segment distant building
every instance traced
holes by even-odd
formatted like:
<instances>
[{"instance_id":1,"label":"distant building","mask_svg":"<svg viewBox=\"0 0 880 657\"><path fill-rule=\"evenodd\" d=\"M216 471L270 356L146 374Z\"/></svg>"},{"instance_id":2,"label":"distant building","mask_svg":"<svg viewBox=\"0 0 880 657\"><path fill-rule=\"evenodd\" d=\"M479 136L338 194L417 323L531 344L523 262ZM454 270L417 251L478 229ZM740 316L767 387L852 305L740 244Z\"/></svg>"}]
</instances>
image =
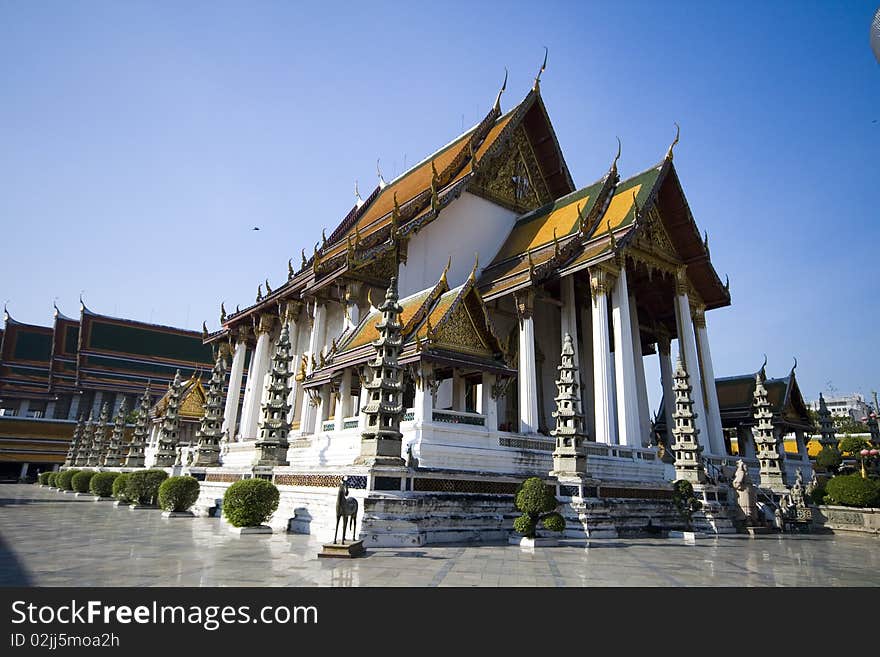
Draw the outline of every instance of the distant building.
<instances>
[{"instance_id":1,"label":"distant building","mask_svg":"<svg viewBox=\"0 0 880 657\"><path fill-rule=\"evenodd\" d=\"M81 416L87 419L91 412L96 419L106 402L113 417L125 398L129 412L138 407L139 398L150 381L154 403L161 398L178 369L184 378L196 377L202 372L209 373L213 364L212 347L203 343L200 332L110 317L95 313L82 305L79 319L67 317L56 308L53 327L20 323L4 312L5 325L0 332L0 473L5 476L27 476L29 471L50 469L64 461L76 421Z\"/></svg>"},{"instance_id":2,"label":"distant building","mask_svg":"<svg viewBox=\"0 0 880 657\"><path fill-rule=\"evenodd\" d=\"M848 416L853 420L861 423L871 410L870 406L866 403L862 395L854 393L854 394L836 397L825 396L825 402L828 409L831 413L833 417L844 417ZM810 408L815 411L818 411L819 405L819 400L810 402Z\"/></svg>"}]
</instances>

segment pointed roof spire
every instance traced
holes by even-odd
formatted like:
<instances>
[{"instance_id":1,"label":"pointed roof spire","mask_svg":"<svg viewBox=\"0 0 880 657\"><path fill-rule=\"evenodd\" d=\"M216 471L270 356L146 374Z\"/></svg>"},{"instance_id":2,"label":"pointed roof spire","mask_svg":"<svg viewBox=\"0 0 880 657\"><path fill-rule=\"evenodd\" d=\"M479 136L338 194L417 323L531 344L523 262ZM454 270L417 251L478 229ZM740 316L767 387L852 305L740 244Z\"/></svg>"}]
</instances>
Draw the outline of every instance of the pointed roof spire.
<instances>
[{"instance_id":1,"label":"pointed roof spire","mask_svg":"<svg viewBox=\"0 0 880 657\"><path fill-rule=\"evenodd\" d=\"M220 318L221 324L225 322L227 317L227 314L224 303L225 302L221 301L221 311Z\"/></svg>"},{"instance_id":2,"label":"pointed roof spire","mask_svg":"<svg viewBox=\"0 0 880 657\"><path fill-rule=\"evenodd\" d=\"M764 355L764 360L761 367L756 374L756 380L763 383L766 379L766 366L768 361L766 353Z\"/></svg>"},{"instance_id":3,"label":"pointed roof spire","mask_svg":"<svg viewBox=\"0 0 880 657\"><path fill-rule=\"evenodd\" d=\"M673 124L676 126L676 135L673 141L670 145L667 152L665 159L669 161L673 161L673 150L679 141L680 137L680 127L677 122Z\"/></svg>"},{"instance_id":4,"label":"pointed roof spire","mask_svg":"<svg viewBox=\"0 0 880 657\"><path fill-rule=\"evenodd\" d=\"M790 376L793 375L797 367L798 363L797 358L793 357L794 362L790 372Z\"/></svg>"},{"instance_id":5,"label":"pointed roof spire","mask_svg":"<svg viewBox=\"0 0 880 657\"><path fill-rule=\"evenodd\" d=\"M535 79L533 86L533 91L540 93L540 79L542 74L546 69L548 53L548 49L545 45L545 54L543 62L541 67Z\"/></svg>"},{"instance_id":6,"label":"pointed roof spire","mask_svg":"<svg viewBox=\"0 0 880 657\"><path fill-rule=\"evenodd\" d=\"M476 273L478 269L479 265L479 256L478 252L475 252L475 259L473 267L468 277L468 281L475 282L476 280Z\"/></svg>"},{"instance_id":7,"label":"pointed roof spire","mask_svg":"<svg viewBox=\"0 0 880 657\"><path fill-rule=\"evenodd\" d=\"M388 184L385 180L380 169L380 159L377 158L376 164L376 168L378 179L378 184L380 189L384 189Z\"/></svg>"},{"instance_id":8,"label":"pointed roof spire","mask_svg":"<svg viewBox=\"0 0 880 657\"><path fill-rule=\"evenodd\" d=\"M448 260L446 265L442 271L440 278L437 283L446 282L448 286L447 275L449 270L451 266L451 255L449 255Z\"/></svg>"},{"instance_id":9,"label":"pointed roof spire","mask_svg":"<svg viewBox=\"0 0 880 657\"><path fill-rule=\"evenodd\" d=\"M505 66L505 74L502 86L499 90L494 103L493 109L496 113L501 111L500 101L501 103L501 97L503 94L505 92L508 78L508 70Z\"/></svg>"}]
</instances>

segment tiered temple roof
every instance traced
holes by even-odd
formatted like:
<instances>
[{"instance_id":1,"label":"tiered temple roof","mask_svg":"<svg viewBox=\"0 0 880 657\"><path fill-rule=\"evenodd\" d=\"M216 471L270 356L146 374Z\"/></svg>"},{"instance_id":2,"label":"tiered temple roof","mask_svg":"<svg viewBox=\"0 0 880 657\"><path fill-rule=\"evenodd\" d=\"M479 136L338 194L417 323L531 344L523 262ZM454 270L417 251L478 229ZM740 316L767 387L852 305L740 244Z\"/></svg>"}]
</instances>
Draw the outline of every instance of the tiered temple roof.
<instances>
[{"instance_id":1,"label":"tiered temple roof","mask_svg":"<svg viewBox=\"0 0 880 657\"><path fill-rule=\"evenodd\" d=\"M15 320L5 311L5 329L0 347L0 397L37 398L48 398L50 390L49 368L51 359L53 332L52 328L22 323Z\"/></svg>"}]
</instances>

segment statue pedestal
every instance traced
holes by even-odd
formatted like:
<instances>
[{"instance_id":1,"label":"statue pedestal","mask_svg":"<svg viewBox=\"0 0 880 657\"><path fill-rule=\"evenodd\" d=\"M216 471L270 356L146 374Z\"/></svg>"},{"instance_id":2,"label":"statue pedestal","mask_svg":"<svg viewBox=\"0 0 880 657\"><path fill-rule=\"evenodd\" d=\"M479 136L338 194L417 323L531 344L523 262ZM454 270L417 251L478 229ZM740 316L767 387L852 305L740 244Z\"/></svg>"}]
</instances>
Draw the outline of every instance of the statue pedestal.
<instances>
[{"instance_id":1,"label":"statue pedestal","mask_svg":"<svg viewBox=\"0 0 880 657\"><path fill-rule=\"evenodd\" d=\"M319 558L354 558L364 556L366 552L361 539L356 541L348 541L337 543L325 543L321 552L317 553Z\"/></svg>"}]
</instances>

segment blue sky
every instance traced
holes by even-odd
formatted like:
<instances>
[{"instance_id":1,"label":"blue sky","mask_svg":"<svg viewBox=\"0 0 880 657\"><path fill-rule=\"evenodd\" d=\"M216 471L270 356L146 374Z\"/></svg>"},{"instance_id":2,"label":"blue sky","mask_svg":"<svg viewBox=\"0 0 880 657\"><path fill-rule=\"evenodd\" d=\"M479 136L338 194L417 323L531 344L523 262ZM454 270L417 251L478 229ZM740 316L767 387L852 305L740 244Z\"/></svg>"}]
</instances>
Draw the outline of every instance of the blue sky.
<instances>
[{"instance_id":1,"label":"blue sky","mask_svg":"<svg viewBox=\"0 0 880 657\"><path fill-rule=\"evenodd\" d=\"M220 300L230 309L253 302L258 281L283 282L288 261L339 221L352 205L355 179L365 196L375 183L376 158L389 180L486 114L507 66L511 75L503 106L509 108L527 93L547 45L550 55L541 90L577 186L602 176L621 137L624 177L660 160L680 123L683 137L676 150L676 166L698 225L709 232L712 259L721 276L730 274L733 305L707 315L716 375L754 372L767 352L771 377L785 375L797 355L799 381L808 399L831 386L842 392L880 389L880 216L880 68L869 47L868 30L877 2L684 3L632 2L363 3L229 2L56 2L0 1L0 215L3 235L0 262L0 298L18 321L50 324L53 299L67 315L77 315L79 293L94 311L190 328L217 327Z\"/></svg>"}]
</instances>

